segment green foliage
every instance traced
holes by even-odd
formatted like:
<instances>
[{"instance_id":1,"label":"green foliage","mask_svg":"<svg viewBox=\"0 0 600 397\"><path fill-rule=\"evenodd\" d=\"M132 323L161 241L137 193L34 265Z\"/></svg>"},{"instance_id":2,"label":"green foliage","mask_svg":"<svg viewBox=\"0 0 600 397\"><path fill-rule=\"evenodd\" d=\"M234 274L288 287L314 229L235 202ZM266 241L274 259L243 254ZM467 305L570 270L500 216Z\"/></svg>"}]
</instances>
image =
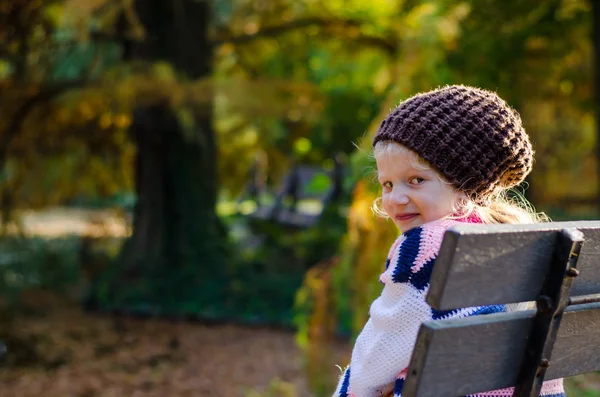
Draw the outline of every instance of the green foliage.
<instances>
[{"instance_id":1,"label":"green foliage","mask_svg":"<svg viewBox=\"0 0 600 397\"><path fill-rule=\"evenodd\" d=\"M247 391L245 394L245 397L298 397L298 392L295 385L292 383L288 382L278 379L273 379L269 385L266 391L261 392L254 390Z\"/></svg>"},{"instance_id":2,"label":"green foliage","mask_svg":"<svg viewBox=\"0 0 600 397\"><path fill-rule=\"evenodd\" d=\"M576 212L578 204L571 204L586 198L590 201L597 193L596 175L588 171L595 168L593 98L591 81L593 73L590 34L591 27L590 2L585 0L567 1L517 1L506 3L487 0L469 2L469 15L460 26L460 35L454 48L447 52L446 61L454 80L495 90L521 113L524 123L534 143L536 162L530 181L531 187L526 193L539 209L561 206ZM579 184L561 183L567 180L579 180ZM447 7L455 3L447 1Z\"/></svg>"},{"instance_id":3,"label":"green foliage","mask_svg":"<svg viewBox=\"0 0 600 397\"><path fill-rule=\"evenodd\" d=\"M323 261L309 269L306 273L302 287L298 289L295 301L295 324L297 328L297 334L296 339L297 343L304 353L303 363L310 389L315 395L319 397L331 394L331 390L335 385L335 379L328 374L335 364L333 360L334 354L331 344L335 337L337 319L331 315L335 310L331 296L331 268L336 265L337 259L327 261Z\"/></svg>"},{"instance_id":4,"label":"green foliage","mask_svg":"<svg viewBox=\"0 0 600 397\"><path fill-rule=\"evenodd\" d=\"M582 397L597 397L600 393L598 389L598 380L600 376L600 372L595 372L593 373L589 373L567 378L564 383L565 389L565 394L568 394L569 396Z\"/></svg>"},{"instance_id":5,"label":"green foliage","mask_svg":"<svg viewBox=\"0 0 600 397\"><path fill-rule=\"evenodd\" d=\"M0 301L4 301L11 305L18 305L20 294L25 291L33 289L42 289L54 291L61 293L68 293L81 279L78 254L80 241L77 236L57 238L25 238L10 236L0 238Z\"/></svg>"},{"instance_id":6,"label":"green foliage","mask_svg":"<svg viewBox=\"0 0 600 397\"><path fill-rule=\"evenodd\" d=\"M337 243L345 231L345 225L336 208L330 208L316 226L308 229L295 231L286 231L283 226L269 221L262 222L258 221L248 222L247 218L233 217L229 219L230 228L234 231L234 243L238 260L231 264L228 271L229 281L227 304L227 312L247 321L262 321L288 325L292 325L295 314L293 309L296 292L300 286L307 270L321 261L334 255Z\"/></svg>"}]
</instances>

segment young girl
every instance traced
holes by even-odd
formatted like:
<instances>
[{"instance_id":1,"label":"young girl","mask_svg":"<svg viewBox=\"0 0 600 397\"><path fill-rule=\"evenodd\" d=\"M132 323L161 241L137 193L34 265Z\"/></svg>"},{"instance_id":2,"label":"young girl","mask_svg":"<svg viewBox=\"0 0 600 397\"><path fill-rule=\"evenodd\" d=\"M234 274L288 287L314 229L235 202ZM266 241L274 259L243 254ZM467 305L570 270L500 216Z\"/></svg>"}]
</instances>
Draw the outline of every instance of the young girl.
<instances>
[{"instance_id":1,"label":"young girl","mask_svg":"<svg viewBox=\"0 0 600 397\"><path fill-rule=\"evenodd\" d=\"M446 312L434 310L425 301L433 266L446 229L460 222L479 223L530 223L541 221L528 205L518 205L507 198L506 191L520 184L532 169L533 151L519 115L494 93L466 86L448 86L409 98L392 111L381 124L373 140L374 151L382 193L380 200L384 214L394 222L402 233L391 248L380 280L384 285L381 295L372 303L369 320L356 340L349 367L341 375L334 397L359 397L400 396L419 327L424 321L448 318L456 318L503 311L507 308L501 305L460 309ZM564 396L562 379L544 382L541 396ZM493 397L513 396L513 388L478 394Z\"/></svg>"}]
</instances>

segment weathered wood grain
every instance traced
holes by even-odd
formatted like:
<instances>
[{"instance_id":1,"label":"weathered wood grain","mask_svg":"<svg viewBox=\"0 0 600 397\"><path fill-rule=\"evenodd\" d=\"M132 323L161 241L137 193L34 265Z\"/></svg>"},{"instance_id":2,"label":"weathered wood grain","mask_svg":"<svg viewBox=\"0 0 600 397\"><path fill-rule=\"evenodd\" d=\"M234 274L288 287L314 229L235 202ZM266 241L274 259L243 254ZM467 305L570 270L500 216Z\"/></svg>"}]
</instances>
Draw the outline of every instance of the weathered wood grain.
<instances>
[{"instance_id":1,"label":"weathered wood grain","mask_svg":"<svg viewBox=\"0 0 600 397\"><path fill-rule=\"evenodd\" d=\"M446 310L464 307L532 301L537 298L552 257L557 234L563 229L576 228L583 233L585 239L577 265L581 275L575 280L570 296L575 296L600 293L600 221L580 221L525 225L482 225L466 224L454 227L447 231L432 274L431 284L427 297L428 304L439 310Z\"/></svg>"},{"instance_id":2,"label":"weathered wood grain","mask_svg":"<svg viewBox=\"0 0 600 397\"><path fill-rule=\"evenodd\" d=\"M452 319L426 322L421 327L403 391L403 396L434 397L439 396L450 397L514 386L535 314L534 310L523 311L476 316L460 319ZM595 303L569 307L563 317L545 379L559 378L600 369L600 303Z\"/></svg>"}]
</instances>

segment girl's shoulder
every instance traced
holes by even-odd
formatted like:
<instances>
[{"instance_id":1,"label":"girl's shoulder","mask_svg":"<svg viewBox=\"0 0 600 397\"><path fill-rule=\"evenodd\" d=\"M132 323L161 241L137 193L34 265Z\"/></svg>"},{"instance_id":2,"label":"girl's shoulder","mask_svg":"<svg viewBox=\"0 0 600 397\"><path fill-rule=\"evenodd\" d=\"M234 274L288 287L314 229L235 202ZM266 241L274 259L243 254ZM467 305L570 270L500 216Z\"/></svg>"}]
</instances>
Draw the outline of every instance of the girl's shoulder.
<instances>
[{"instance_id":1,"label":"girl's shoulder","mask_svg":"<svg viewBox=\"0 0 600 397\"><path fill-rule=\"evenodd\" d=\"M388 257L390 257L402 249L412 251L423 251L434 255L440 248L446 230L463 222L453 219L441 219L426 223L420 226L411 229L401 234L392 245Z\"/></svg>"},{"instance_id":2,"label":"girl's shoulder","mask_svg":"<svg viewBox=\"0 0 600 397\"><path fill-rule=\"evenodd\" d=\"M451 227L466 223L455 219L442 219L426 223L420 226L421 231L420 232L422 238L440 239L440 243L443 237L444 233Z\"/></svg>"},{"instance_id":3,"label":"girl's shoulder","mask_svg":"<svg viewBox=\"0 0 600 397\"><path fill-rule=\"evenodd\" d=\"M406 284L408 283L421 292L428 285L433 267L434 262L439 252L445 231L449 228L460 223L454 220L437 220L439 221L430 222L411 229L402 234L391 247L386 264L384 273L380 276L380 280L383 284L394 283Z\"/></svg>"},{"instance_id":4,"label":"girl's shoulder","mask_svg":"<svg viewBox=\"0 0 600 397\"><path fill-rule=\"evenodd\" d=\"M458 220L452 219L441 219L426 223L420 226L411 229L401 234L398 240L407 239L413 239L417 238L422 239L426 238L433 239L442 238L446 230L454 226L459 225L464 222Z\"/></svg>"}]
</instances>

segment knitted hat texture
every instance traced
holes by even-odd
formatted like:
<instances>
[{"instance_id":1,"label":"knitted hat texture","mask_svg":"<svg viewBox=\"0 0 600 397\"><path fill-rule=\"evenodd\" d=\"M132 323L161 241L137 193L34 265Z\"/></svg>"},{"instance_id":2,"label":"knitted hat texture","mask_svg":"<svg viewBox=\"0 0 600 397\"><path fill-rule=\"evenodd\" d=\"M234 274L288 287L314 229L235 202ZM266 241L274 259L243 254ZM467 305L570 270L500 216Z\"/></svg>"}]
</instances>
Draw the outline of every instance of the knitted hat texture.
<instances>
[{"instance_id":1,"label":"knitted hat texture","mask_svg":"<svg viewBox=\"0 0 600 397\"><path fill-rule=\"evenodd\" d=\"M453 85L416 95L404 101L392 111L382 122L373 140L373 147L377 142L390 140L401 144L414 151L456 187L478 201L485 201L497 187L508 188L515 186L522 182L531 170L533 162L533 151L529 138L524 129L519 114L495 93L477 88L459 85Z\"/></svg>"}]
</instances>

